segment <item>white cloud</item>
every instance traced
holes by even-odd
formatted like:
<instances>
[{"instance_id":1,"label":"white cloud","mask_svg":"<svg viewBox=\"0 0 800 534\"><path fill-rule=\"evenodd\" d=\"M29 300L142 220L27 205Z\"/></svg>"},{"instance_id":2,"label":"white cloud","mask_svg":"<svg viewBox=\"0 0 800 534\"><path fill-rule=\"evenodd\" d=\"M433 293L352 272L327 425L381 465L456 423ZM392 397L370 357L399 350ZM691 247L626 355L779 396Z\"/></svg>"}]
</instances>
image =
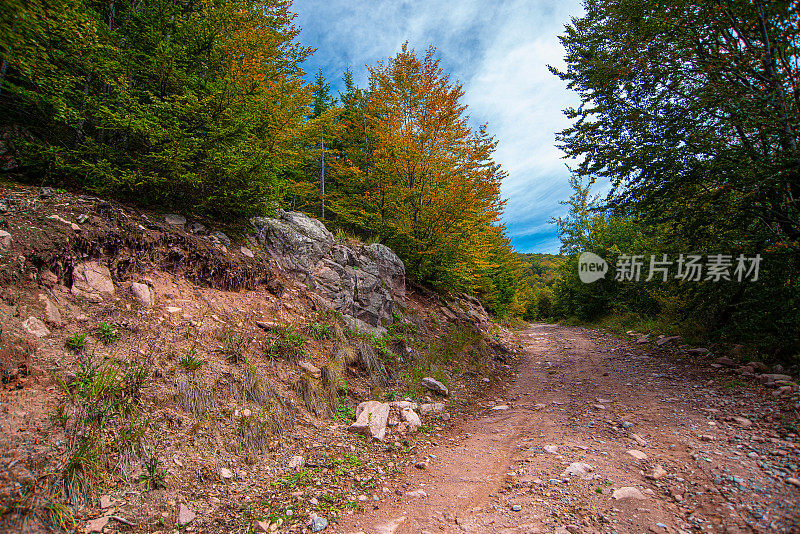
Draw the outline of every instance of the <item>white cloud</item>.
<instances>
[{"instance_id":1,"label":"white cloud","mask_svg":"<svg viewBox=\"0 0 800 534\"><path fill-rule=\"evenodd\" d=\"M555 4L546 0L511 0L494 2L490 8L478 0L417 2L401 1L296 0L294 4L303 32L300 40L319 49L310 62L313 72L319 64L328 77L336 82L346 66L354 68L357 82L363 85L368 77L364 65L393 56L406 39L419 53L430 45L436 46L443 67L464 84L466 102L474 124L488 123L489 130L499 141L496 159L510 174L502 189L507 202L505 221L513 242L521 249L556 250L555 229L547 221L565 211L558 202L569 197L568 174L562 154L555 146L555 133L569 124L561 111L578 100L547 67L562 64L563 50L557 37L571 16L581 15L581 6L577 0Z\"/></svg>"}]
</instances>

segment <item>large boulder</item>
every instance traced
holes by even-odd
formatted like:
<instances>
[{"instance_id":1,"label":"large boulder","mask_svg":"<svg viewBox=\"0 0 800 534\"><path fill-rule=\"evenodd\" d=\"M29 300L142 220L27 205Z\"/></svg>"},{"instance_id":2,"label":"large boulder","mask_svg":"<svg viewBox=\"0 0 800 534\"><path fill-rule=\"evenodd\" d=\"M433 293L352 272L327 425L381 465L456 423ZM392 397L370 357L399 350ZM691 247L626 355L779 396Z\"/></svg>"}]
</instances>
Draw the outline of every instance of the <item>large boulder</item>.
<instances>
[{"instance_id":1,"label":"large boulder","mask_svg":"<svg viewBox=\"0 0 800 534\"><path fill-rule=\"evenodd\" d=\"M258 217L250 220L257 231L257 240L282 268L294 273L318 296L324 305L374 327L379 326L384 322L393 322L393 311L405 297L405 267L399 257L385 245L373 244L355 247L339 241L321 222L302 213L277 210L277 218Z\"/></svg>"}]
</instances>

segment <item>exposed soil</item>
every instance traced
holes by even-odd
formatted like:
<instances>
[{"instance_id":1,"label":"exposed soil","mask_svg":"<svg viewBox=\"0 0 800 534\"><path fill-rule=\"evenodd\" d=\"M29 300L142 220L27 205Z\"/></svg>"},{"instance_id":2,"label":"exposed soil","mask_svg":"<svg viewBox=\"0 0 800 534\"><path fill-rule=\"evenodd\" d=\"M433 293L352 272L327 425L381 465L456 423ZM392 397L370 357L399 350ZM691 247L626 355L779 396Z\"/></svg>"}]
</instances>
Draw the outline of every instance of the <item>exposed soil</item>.
<instances>
[{"instance_id":1,"label":"exposed soil","mask_svg":"<svg viewBox=\"0 0 800 534\"><path fill-rule=\"evenodd\" d=\"M593 330L538 324L520 334L526 349L516 380L474 420L461 421L416 459L423 464L409 470L405 484L398 488L386 504L375 504L373 511L348 517L331 530L369 533L472 532L477 533L684 532L800 532L800 490L797 479L798 435L787 423L789 407L760 385L743 381L684 354L636 345ZM564 472L575 461L591 465L585 479ZM618 489L626 488L640 498L614 498ZM636 459L629 451L645 453Z\"/></svg>"}]
</instances>

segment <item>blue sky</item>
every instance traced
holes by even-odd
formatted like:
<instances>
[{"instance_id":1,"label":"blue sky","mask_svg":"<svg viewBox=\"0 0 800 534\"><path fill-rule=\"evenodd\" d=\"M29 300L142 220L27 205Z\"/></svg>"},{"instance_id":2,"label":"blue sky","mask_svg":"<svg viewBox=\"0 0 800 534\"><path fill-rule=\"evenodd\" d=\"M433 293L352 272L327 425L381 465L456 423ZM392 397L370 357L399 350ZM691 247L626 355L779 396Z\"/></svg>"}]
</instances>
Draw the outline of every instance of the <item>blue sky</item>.
<instances>
[{"instance_id":1,"label":"blue sky","mask_svg":"<svg viewBox=\"0 0 800 534\"><path fill-rule=\"evenodd\" d=\"M501 190L507 202L504 223L516 248L523 252L557 252L559 245L555 228L548 220L565 212L559 201L569 198L568 173L563 155L554 145L554 134L569 124L560 110L577 103L577 96L566 89L565 85L548 71L547 64L562 66L563 50L557 38L572 16L581 16L582 8L578 0L557 2L545 0L499 0L489 3L473 0L450 1L328 0L294 0L293 9L298 14L297 23L303 30L299 38L301 43L318 48L305 66L310 78L320 68L335 88L340 87L341 76L348 65L353 69L356 83L364 87L367 79L367 66L395 55L405 40L419 53L431 45L435 46L443 68L463 84L468 112L474 125L485 123L499 142L495 158L509 174Z\"/></svg>"}]
</instances>

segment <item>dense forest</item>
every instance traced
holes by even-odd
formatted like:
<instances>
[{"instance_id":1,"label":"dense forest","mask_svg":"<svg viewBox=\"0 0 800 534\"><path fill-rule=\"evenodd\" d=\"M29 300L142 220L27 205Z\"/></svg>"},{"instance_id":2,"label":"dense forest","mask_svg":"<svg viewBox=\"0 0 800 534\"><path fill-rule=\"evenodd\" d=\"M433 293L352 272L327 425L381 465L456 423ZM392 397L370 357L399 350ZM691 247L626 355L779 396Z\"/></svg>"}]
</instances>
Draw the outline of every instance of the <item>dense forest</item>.
<instances>
[{"instance_id":1,"label":"dense forest","mask_svg":"<svg viewBox=\"0 0 800 534\"><path fill-rule=\"evenodd\" d=\"M567 214L556 221L563 244L560 256L516 254L502 225L500 186L506 174L493 157L497 143L484 126L471 127L461 85L442 70L434 49L418 52L406 45L393 57L370 67L367 87L358 87L348 69L336 95L321 71L309 82L302 66L313 50L300 44L290 1L216 0L207 2L51 0L44 2L5 0L0 16L0 127L3 174L10 179L72 188L230 221L270 212L276 206L306 211L340 233L385 243L400 253L413 279L442 289L476 293L493 314L538 319L601 321L613 316L700 338L736 343L747 342L775 356L793 356L800 350L800 154L800 77L797 2L589 0L561 37L567 66L550 70L580 96L580 106L565 111L574 124L557 135L557 143L575 167ZM715 257L726 274L689 280L670 273L650 280L610 276L589 285L578 280L578 253L597 252L614 270L622 258L642 257L645 274L651 258ZM736 279L736 259L760 258L758 279ZM611 192L601 198L592 195L592 185Z\"/></svg>"},{"instance_id":2,"label":"dense forest","mask_svg":"<svg viewBox=\"0 0 800 534\"><path fill-rule=\"evenodd\" d=\"M585 15L572 21L561 38L566 51L566 69L551 69L580 95L580 106L566 111L574 124L558 135L559 146L576 162L568 215L558 221L564 253L570 255L554 288L554 315L585 320L627 316L700 338L731 343L749 343L771 357L793 357L800 352L800 94L799 25L797 2L686 1L588 0ZM611 275L590 285L579 282L577 252L592 251L609 261L613 275L620 260L639 255L643 260L641 281ZM651 255L660 262L666 254L673 268L647 281ZM687 279L679 270L691 256L701 257L702 274ZM747 263L746 280L737 271L740 257L760 260L757 280ZM599 199L589 192L592 184L610 188L610 194Z\"/></svg>"},{"instance_id":3,"label":"dense forest","mask_svg":"<svg viewBox=\"0 0 800 534\"><path fill-rule=\"evenodd\" d=\"M432 48L420 54L406 46L394 57L370 67L368 88L357 87L349 70L343 78L344 92L335 97L321 72L308 84L302 63L313 51L299 44L290 1L218 0L209 2L56 0L44 2L9 1L0 12L0 104L4 175L30 183L73 188L231 221L269 212L277 205L306 211L339 231L388 244L402 256L413 279L447 290L472 292L480 296L488 309L499 316L524 313L530 295L521 264L501 226L500 183L506 174L493 159L496 142L483 127L471 128L461 87L442 70Z\"/></svg>"}]
</instances>

